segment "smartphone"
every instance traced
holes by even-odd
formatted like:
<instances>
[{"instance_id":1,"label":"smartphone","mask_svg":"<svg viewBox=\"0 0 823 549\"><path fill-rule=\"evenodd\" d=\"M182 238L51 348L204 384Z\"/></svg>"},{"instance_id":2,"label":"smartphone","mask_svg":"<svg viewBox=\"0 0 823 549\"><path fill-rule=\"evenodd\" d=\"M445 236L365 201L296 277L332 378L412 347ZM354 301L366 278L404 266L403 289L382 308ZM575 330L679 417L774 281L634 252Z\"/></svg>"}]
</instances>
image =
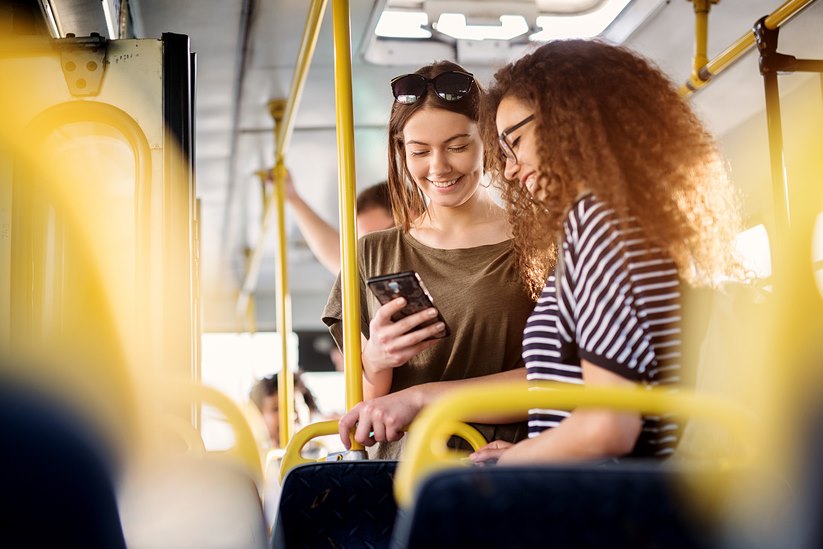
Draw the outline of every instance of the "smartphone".
<instances>
[{"instance_id":1,"label":"smartphone","mask_svg":"<svg viewBox=\"0 0 823 549\"><path fill-rule=\"evenodd\" d=\"M403 308L392 316L392 320L396 322L408 316L428 308L435 307L431 297L418 274L412 270L398 273L383 275L369 278L366 283L381 304L385 304L399 297L405 298L407 302ZM430 339L446 337L450 335L450 331L439 310L436 317L422 323L415 329L419 329L442 321L445 328L443 335L434 336Z\"/></svg>"}]
</instances>

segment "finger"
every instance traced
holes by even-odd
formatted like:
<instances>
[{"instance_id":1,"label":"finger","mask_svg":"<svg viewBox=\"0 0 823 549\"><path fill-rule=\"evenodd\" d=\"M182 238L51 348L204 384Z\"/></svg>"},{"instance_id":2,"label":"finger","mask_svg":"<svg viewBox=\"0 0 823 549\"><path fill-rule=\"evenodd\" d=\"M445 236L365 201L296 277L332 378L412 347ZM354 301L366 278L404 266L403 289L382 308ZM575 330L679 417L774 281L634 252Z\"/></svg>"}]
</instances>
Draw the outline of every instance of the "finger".
<instances>
[{"instance_id":1,"label":"finger","mask_svg":"<svg viewBox=\"0 0 823 549\"><path fill-rule=\"evenodd\" d=\"M391 442L400 440L406 433L400 428L396 427L398 426L387 425L385 431L386 440Z\"/></svg>"},{"instance_id":2,"label":"finger","mask_svg":"<svg viewBox=\"0 0 823 549\"><path fill-rule=\"evenodd\" d=\"M431 339L437 339L437 336L443 335L445 328L445 323L439 322L429 326L416 329L397 338L396 345L400 348L411 347L423 342L427 342Z\"/></svg>"},{"instance_id":3,"label":"finger","mask_svg":"<svg viewBox=\"0 0 823 549\"><path fill-rule=\"evenodd\" d=\"M387 440L386 435L387 433L386 428L384 423L377 418L376 418L372 425L373 439L378 442L383 442Z\"/></svg>"},{"instance_id":4,"label":"finger","mask_svg":"<svg viewBox=\"0 0 823 549\"><path fill-rule=\"evenodd\" d=\"M469 455L469 458L472 462L477 463L483 461L484 461L484 457L486 454L486 450L482 448L474 452Z\"/></svg>"},{"instance_id":5,"label":"finger","mask_svg":"<svg viewBox=\"0 0 823 549\"><path fill-rule=\"evenodd\" d=\"M361 414L355 430L354 438L358 442L367 446L373 445L374 441L371 436L372 426L372 421L368 414Z\"/></svg>"},{"instance_id":6,"label":"finger","mask_svg":"<svg viewBox=\"0 0 823 549\"><path fill-rule=\"evenodd\" d=\"M505 450L496 448L492 448L484 447L473 453L468 457L475 463L497 459L505 452Z\"/></svg>"},{"instance_id":7,"label":"finger","mask_svg":"<svg viewBox=\"0 0 823 549\"><path fill-rule=\"evenodd\" d=\"M346 449L350 449L351 444L350 439L350 435L359 417L360 404L358 404L340 419L338 428L338 432L343 443Z\"/></svg>"},{"instance_id":8,"label":"finger","mask_svg":"<svg viewBox=\"0 0 823 549\"><path fill-rule=\"evenodd\" d=\"M378 320L380 324L388 325L393 323L391 317L402 309L407 303L405 298L399 297L381 306L376 312L372 320Z\"/></svg>"},{"instance_id":9,"label":"finger","mask_svg":"<svg viewBox=\"0 0 823 549\"><path fill-rule=\"evenodd\" d=\"M399 430L392 430L390 435L388 431L387 432L387 441L392 442L398 441L402 439L405 435L405 431Z\"/></svg>"},{"instance_id":10,"label":"finger","mask_svg":"<svg viewBox=\"0 0 823 549\"><path fill-rule=\"evenodd\" d=\"M437 315L437 309L430 307L401 319L394 324L394 329L395 327L400 335L414 330L424 323L435 319Z\"/></svg>"}]
</instances>

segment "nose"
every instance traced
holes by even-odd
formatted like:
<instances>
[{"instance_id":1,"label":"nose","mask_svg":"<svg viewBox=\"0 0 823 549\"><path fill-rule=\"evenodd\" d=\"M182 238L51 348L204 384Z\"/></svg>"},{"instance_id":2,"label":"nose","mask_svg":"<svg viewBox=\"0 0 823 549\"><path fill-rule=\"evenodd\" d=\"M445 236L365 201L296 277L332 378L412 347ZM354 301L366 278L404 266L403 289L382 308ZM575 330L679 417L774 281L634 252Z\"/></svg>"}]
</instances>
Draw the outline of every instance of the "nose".
<instances>
[{"instance_id":1,"label":"nose","mask_svg":"<svg viewBox=\"0 0 823 549\"><path fill-rule=\"evenodd\" d=\"M505 157L505 161L504 174L505 178L509 180L514 180L516 175L518 172L520 167L518 163L514 161L507 157Z\"/></svg>"},{"instance_id":2,"label":"nose","mask_svg":"<svg viewBox=\"0 0 823 549\"><path fill-rule=\"evenodd\" d=\"M444 151L434 150L430 157L431 160L429 166L429 176L432 178L448 174L451 170L451 166L448 160L448 156Z\"/></svg>"}]
</instances>

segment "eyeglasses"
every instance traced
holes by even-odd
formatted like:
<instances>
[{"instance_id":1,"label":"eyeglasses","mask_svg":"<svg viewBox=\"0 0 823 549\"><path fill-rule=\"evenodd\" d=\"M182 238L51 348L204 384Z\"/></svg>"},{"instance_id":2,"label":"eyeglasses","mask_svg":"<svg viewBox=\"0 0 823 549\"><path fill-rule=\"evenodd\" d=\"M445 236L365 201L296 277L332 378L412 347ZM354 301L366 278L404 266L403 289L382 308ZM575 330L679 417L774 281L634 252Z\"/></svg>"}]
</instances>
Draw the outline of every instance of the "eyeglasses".
<instances>
[{"instance_id":1,"label":"eyeglasses","mask_svg":"<svg viewBox=\"0 0 823 549\"><path fill-rule=\"evenodd\" d=\"M507 141L507 137L525 125L534 120L534 114L531 114L519 122L503 131L499 136L499 141L500 147L505 158L517 164L517 158L511 144Z\"/></svg>"},{"instance_id":2,"label":"eyeglasses","mask_svg":"<svg viewBox=\"0 0 823 549\"><path fill-rule=\"evenodd\" d=\"M418 101L425 93L430 83L438 97L448 101L458 101L468 94L474 81L473 74L459 71L449 71L440 74L431 79L418 74L409 74L398 76L391 80L392 93L397 102L403 104L412 104Z\"/></svg>"}]
</instances>

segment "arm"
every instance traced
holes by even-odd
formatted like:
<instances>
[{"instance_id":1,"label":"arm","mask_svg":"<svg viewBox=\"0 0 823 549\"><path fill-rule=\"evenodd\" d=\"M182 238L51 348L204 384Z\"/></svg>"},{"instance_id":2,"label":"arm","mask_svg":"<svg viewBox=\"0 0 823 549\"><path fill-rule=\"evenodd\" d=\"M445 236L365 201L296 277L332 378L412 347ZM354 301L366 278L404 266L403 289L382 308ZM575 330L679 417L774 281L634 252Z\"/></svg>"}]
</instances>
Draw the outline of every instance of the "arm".
<instances>
[{"instance_id":1,"label":"arm","mask_svg":"<svg viewBox=\"0 0 823 549\"><path fill-rule=\"evenodd\" d=\"M576 409L556 427L545 431L535 438L525 440L513 446L494 442L471 455L473 461L480 462L499 457L499 463L508 464L550 462L623 456L631 452L640 434L642 427L642 418L638 412L622 412L600 409ZM583 359L582 366L584 383L588 386L613 387L630 387L635 385L633 382Z\"/></svg>"},{"instance_id":2,"label":"arm","mask_svg":"<svg viewBox=\"0 0 823 549\"><path fill-rule=\"evenodd\" d=\"M364 383L364 399L368 400L388 394L391 387L393 369L404 365L414 356L438 343L437 339L430 340L429 337L437 335L443 328L442 323L438 323L419 329L415 329L419 324L436 316L437 310L431 307L395 322L390 318L405 306L406 302L405 298L397 298L380 307L376 312L369 325L370 339L362 339L362 359Z\"/></svg>"},{"instance_id":3,"label":"arm","mask_svg":"<svg viewBox=\"0 0 823 549\"><path fill-rule=\"evenodd\" d=\"M340 239L338 231L325 222L298 194L295 189L290 174L287 173L286 182L286 200L291 205L294 212L296 221L313 254L324 267L334 274L339 272L341 263L340 254Z\"/></svg>"},{"instance_id":4,"label":"arm","mask_svg":"<svg viewBox=\"0 0 823 549\"><path fill-rule=\"evenodd\" d=\"M363 352L361 355L361 362L363 369L363 400L368 400L388 394L390 390L393 377L393 369L376 370L372 368L367 371L366 360ZM365 337L361 335L361 349L366 349L368 341Z\"/></svg>"},{"instance_id":5,"label":"arm","mask_svg":"<svg viewBox=\"0 0 823 549\"><path fill-rule=\"evenodd\" d=\"M469 387L484 384L511 381L522 381L526 379L526 370L524 366L515 369L479 377L450 381L433 382L411 387L405 390L415 393L414 398L418 405L418 412L423 408L449 392L461 387ZM512 423L527 420L527 411L522 413L504 416L496 415L487 416L482 414L478 414L468 419L470 422L496 424Z\"/></svg>"},{"instance_id":6,"label":"arm","mask_svg":"<svg viewBox=\"0 0 823 549\"><path fill-rule=\"evenodd\" d=\"M485 383L525 379L525 367L481 377L453 381L426 383L359 403L340 420L339 433L345 446L350 447L349 432L355 428L355 440L367 446L384 441L396 441L403 437L405 430L424 407L441 396L456 388ZM472 421L492 423L507 423L525 419L524 413L513 417L486 417L481 415L474 417Z\"/></svg>"}]
</instances>

